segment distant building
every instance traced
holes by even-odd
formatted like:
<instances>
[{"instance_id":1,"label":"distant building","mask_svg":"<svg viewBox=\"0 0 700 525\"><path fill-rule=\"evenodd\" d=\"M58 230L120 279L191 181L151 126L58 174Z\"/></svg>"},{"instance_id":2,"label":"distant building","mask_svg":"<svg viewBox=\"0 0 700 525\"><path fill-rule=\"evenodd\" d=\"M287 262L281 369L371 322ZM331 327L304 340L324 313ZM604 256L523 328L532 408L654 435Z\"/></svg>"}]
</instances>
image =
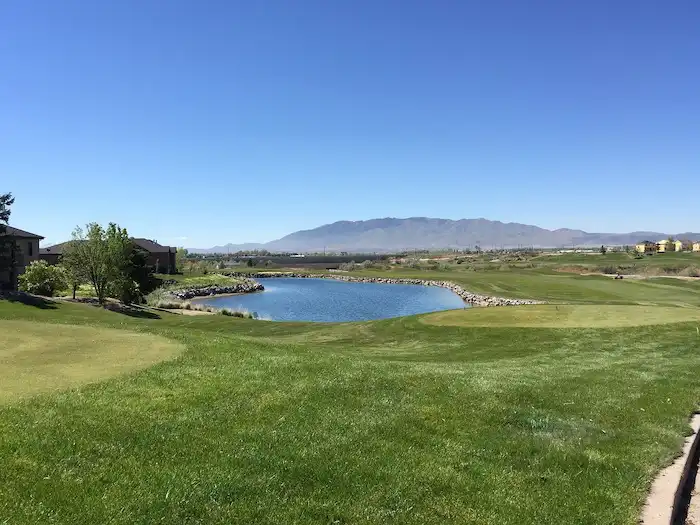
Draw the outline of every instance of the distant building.
<instances>
[{"instance_id":1,"label":"distant building","mask_svg":"<svg viewBox=\"0 0 700 525\"><path fill-rule=\"evenodd\" d=\"M695 252L700 252L700 241L696 242L693 242L692 247L692 251Z\"/></svg>"},{"instance_id":2,"label":"distant building","mask_svg":"<svg viewBox=\"0 0 700 525\"><path fill-rule=\"evenodd\" d=\"M689 240L684 240L679 241L681 244L681 250L679 251L692 251L693 249L693 242Z\"/></svg>"},{"instance_id":3,"label":"distant building","mask_svg":"<svg viewBox=\"0 0 700 525\"><path fill-rule=\"evenodd\" d=\"M672 252L679 252L683 250L683 245L682 241L665 239L658 242L657 245L659 253Z\"/></svg>"},{"instance_id":4,"label":"distant building","mask_svg":"<svg viewBox=\"0 0 700 525\"><path fill-rule=\"evenodd\" d=\"M176 272L176 248L168 246L161 245L154 241L143 238L131 238L134 245L148 253L147 264L154 267L156 273L162 273L171 274ZM63 253L71 241L44 248L39 251L39 258L46 261L50 264L58 264Z\"/></svg>"},{"instance_id":5,"label":"distant building","mask_svg":"<svg viewBox=\"0 0 700 525\"><path fill-rule=\"evenodd\" d=\"M657 244L650 241L645 240L635 245L635 251L642 254L647 253L652 253L656 252L658 248Z\"/></svg>"},{"instance_id":6,"label":"distant building","mask_svg":"<svg viewBox=\"0 0 700 525\"><path fill-rule=\"evenodd\" d=\"M14 256L15 264L15 268L9 272L0 272L0 289L4 288L12 290L16 290L17 286L17 277L23 273L26 267L39 258L39 243L44 237L7 225L6 231L2 236L6 238L9 237L13 242L4 250L8 253L1 254L5 257Z\"/></svg>"}]
</instances>

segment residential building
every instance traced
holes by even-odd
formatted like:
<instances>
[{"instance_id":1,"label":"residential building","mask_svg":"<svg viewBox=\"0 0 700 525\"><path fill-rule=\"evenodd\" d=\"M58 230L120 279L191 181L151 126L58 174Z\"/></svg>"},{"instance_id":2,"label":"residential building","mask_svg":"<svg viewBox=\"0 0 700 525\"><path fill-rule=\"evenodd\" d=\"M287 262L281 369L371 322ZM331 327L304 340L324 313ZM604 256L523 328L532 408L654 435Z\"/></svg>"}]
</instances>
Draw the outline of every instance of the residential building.
<instances>
[{"instance_id":1,"label":"residential building","mask_svg":"<svg viewBox=\"0 0 700 525\"><path fill-rule=\"evenodd\" d=\"M645 240L635 245L635 251L642 254L647 253L653 253L657 251L657 244L650 241Z\"/></svg>"},{"instance_id":2,"label":"residential building","mask_svg":"<svg viewBox=\"0 0 700 525\"><path fill-rule=\"evenodd\" d=\"M680 251L692 251L693 249L693 242L689 240L684 240L678 241L681 243L681 247Z\"/></svg>"},{"instance_id":3,"label":"residential building","mask_svg":"<svg viewBox=\"0 0 700 525\"><path fill-rule=\"evenodd\" d=\"M695 252L700 252L700 241L696 242L693 242L692 247L692 251Z\"/></svg>"},{"instance_id":4,"label":"residential building","mask_svg":"<svg viewBox=\"0 0 700 525\"><path fill-rule=\"evenodd\" d=\"M154 267L156 273L162 273L171 274L176 272L176 248L174 247L160 245L154 241L143 238L131 238L134 245L148 253L147 264ZM65 248L69 245L69 241L59 244L41 249L39 257L51 264L58 264Z\"/></svg>"},{"instance_id":5,"label":"residential building","mask_svg":"<svg viewBox=\"0 0 700 525\"><path fill-rule=\"evenodd\" d=\"M3 243L5 253L0 254L3 258L7 258L14 259L14 268L9 271L0 272L0 289L8 289L15 290L17 287L17 277L23 273L26 267L39 258L39 243L44 237L11 226L7 226L3 237L9 237L11 242L7 246Z\"/></svg>"},{"instance_id":6,"label":"residential building","mask_svg":"<svg viewBox=\"0 0 700 525\"><path fill-rule=\"evenodd\" d=\"M678 252L682 251L683 247L682 241L665 239L657 242L657 249L658 253L673 252Z\"/></svg>"},{"instance_id":7,"label":"residential building","mask_svg":"<svg viewBox=\"0 0 700 525\"><path fill-rule=\"evenodd\" d=\"M176 247L166 246L161 245L154 241L143 238L132 238L133 243L137 246L146 251L149 255L147 263L155 268L156 273L161 273L172 274L176 272Z\"/></svg>"}]
</instances>

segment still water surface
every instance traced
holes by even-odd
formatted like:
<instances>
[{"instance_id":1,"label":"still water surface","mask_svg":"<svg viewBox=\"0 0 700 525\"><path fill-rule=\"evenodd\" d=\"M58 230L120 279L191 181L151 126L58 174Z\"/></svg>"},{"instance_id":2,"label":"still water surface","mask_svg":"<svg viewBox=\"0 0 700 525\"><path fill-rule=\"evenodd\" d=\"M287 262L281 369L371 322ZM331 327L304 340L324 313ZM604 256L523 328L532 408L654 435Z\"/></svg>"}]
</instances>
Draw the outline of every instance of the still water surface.
<instances>
[{"instance_id":1,"label":"still water surface","mask_svg":"<svg viewBox=\"0 0 700 525\"><path fill-rule=\"evenodd\" d=\"M263 292L232 296L204 297L195 301L220 308L243 309L256 313L263 319L286 321L342 322L382 319L466 307L462 299L448 289L430 286L374 283L360 283L308 278L267 278L259 281L266 287Z\"/></svg>"}]
</instances>

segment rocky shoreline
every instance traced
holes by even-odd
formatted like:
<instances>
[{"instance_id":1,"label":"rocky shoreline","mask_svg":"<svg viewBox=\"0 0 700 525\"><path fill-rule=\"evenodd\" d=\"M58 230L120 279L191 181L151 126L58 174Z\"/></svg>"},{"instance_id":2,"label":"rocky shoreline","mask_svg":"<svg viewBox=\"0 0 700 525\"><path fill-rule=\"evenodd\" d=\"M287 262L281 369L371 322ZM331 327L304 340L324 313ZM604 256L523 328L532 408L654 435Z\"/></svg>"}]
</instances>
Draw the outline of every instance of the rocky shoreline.
<instances>
[{"instance_id":1,"label":"rocky shoreline","mask_svg":"<svg viewBox=\"0 0 700 525\"><path fill-rule=\"evenodd\" d=\"M435 286L449 289L467 303L473 306L487 307L494 306L514 306L538 304L545 304L544 301L495 297L472 293L454 283L447 281L398 278L372 277L365 277L345 275L312 274L289 272L262 272L258 273L233 273L228 275L235 277L253 279L278 278L317 278L351 282L379 283L388 284L407 284L429 286Z\"/></svg>"},{"instance_id":2,"label":"rocky shoreline","mask_svg":"<svg viewBox=\"0 0 700 525\"><path fill-rule=\"evenodd\" d=\"M181 300L186 300L198 297L212 296L215 295L236 294L251 293L265 290L263 285L249 278L244 278L242 282L227 286L220 286L214 285L205 287L184 289L171 292L171 295Z\"/></svg>"}]
</instances>

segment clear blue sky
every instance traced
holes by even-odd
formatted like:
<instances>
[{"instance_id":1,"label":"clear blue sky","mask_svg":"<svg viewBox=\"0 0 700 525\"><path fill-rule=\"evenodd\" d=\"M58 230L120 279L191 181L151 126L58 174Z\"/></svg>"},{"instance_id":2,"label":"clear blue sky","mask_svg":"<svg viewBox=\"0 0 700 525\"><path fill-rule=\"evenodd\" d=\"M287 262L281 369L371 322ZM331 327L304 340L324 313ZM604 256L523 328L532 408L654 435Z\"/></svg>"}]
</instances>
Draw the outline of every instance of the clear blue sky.
<instances>
[{"instance_id":1,"label":"clear blue sky","mask_svg":"<svg viewBox=\"0 0 700 525\"><path fill-rule=\"evenodd\" d=\"M489 219L599 231L657 230L672 233L700 229L700 2L696 0L509 0L347 0L163 1L5 0L0 7L0 189L16 195L11 224L44 235L49 243L65 240L77 223L117 221L134 235L197 248L228 242L265 241L336 220L418 216Z\"/></svg>"}]
</instances>

